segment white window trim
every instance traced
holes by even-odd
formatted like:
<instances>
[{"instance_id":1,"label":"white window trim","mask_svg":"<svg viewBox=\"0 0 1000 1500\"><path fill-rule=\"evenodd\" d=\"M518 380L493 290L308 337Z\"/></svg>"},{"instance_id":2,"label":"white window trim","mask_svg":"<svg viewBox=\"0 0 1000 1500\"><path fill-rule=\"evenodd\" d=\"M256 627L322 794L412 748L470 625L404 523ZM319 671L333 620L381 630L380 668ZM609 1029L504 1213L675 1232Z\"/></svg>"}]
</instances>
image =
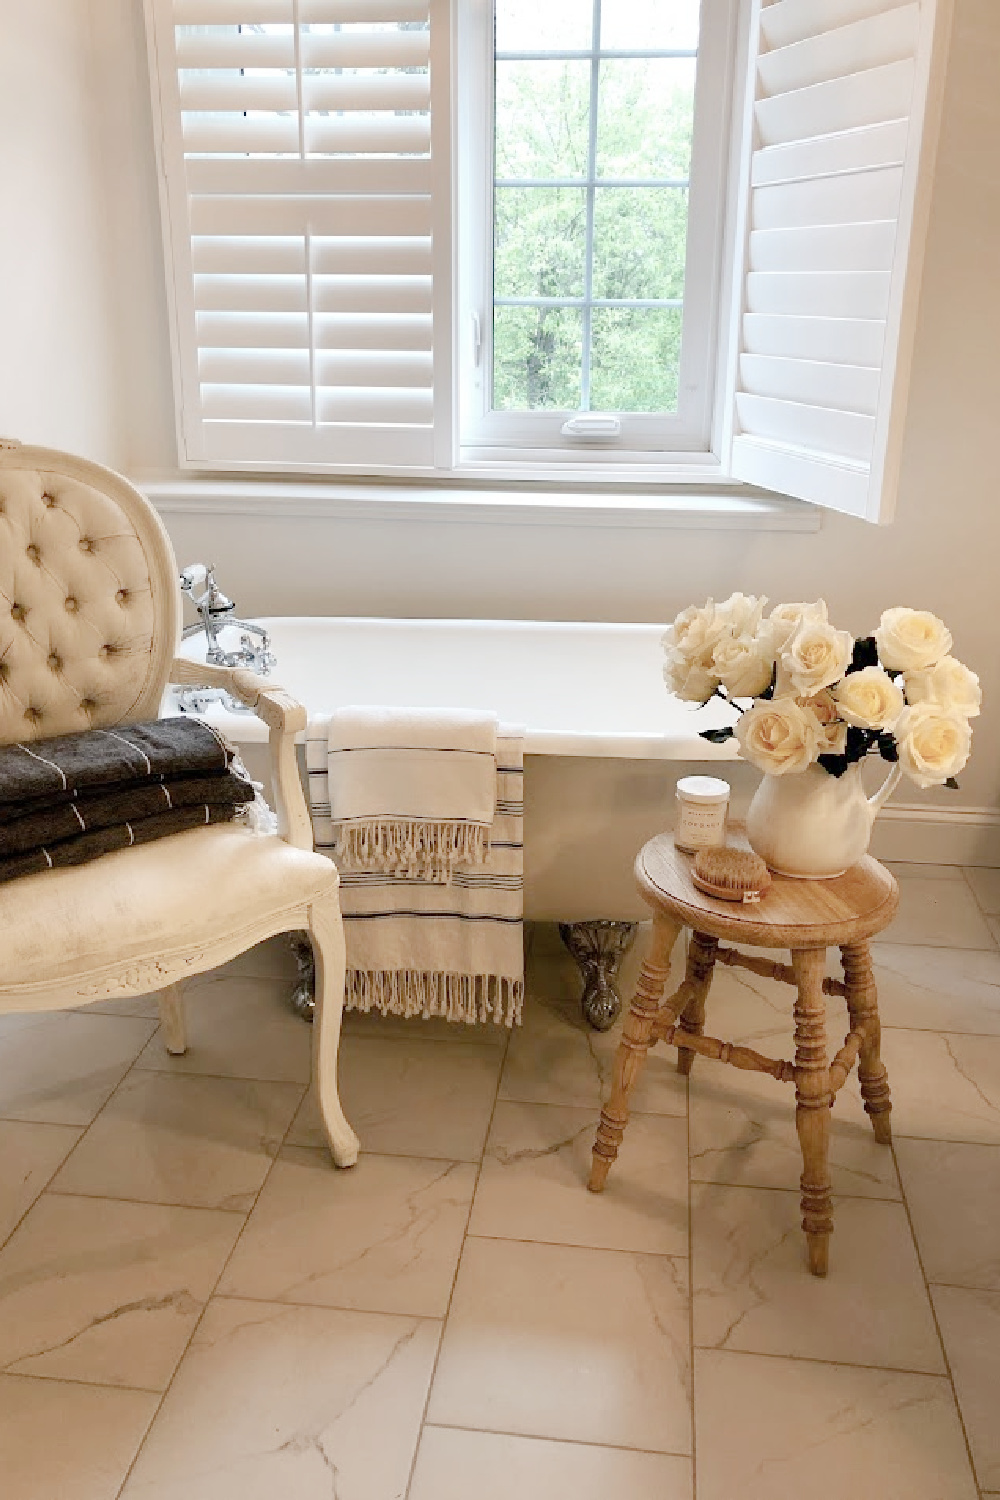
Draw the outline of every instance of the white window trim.
<instances>
[{"instance_id":1,"label":"white window trim","mask_svg":"<svg viewBox=\"0 0 1000 1500\"><path fill-rule=\"evenodd\" d=\"M492 0L472 0L459 9L456 45L459 161L457 178L458 264L457 366L460 386L459 472L471 473L508 464L543 474L556 464L626 473L635 465L657 465L661 480L689 462L719 465L711 443L717 396L719 310L727 283L722 249L731 209L727 180L741 111L735 93L739 0L712 0L710 24L699 39L694 149L690 170L688 235L678 412L667 414L620 414L621 437L609 443L575 440L559 431L573 411L503 412L489 410L492 365L493 257L493 157L494 153ZM472 79L487 80L486 88L473 88Z\"/></svg>"},{"instance_id":2,"label":"white window trim","mask_svg":"<svg viewBox=\"0 0 1000 1500\"><path fill-rule=\"evenodd\" d=\"M188 202L175 65L161 58L173 57L172 8L196 18L200 0L145 0L165 240L181 468L188 472L387 477L418 493L414 481L434 479L433 495L457 505L461 480L543 481L566 498L620 485L670 509L678 491L736 494L741 478L759 495L759 486L870 520L889 520L894 500L954 0L739 0L740 50L748 63L743 99L733 90L733 115L740 146L731 148L730 193L725 232L713 245L732 292L719 323L715 415L709 451L674 453L670 462L621 463L622 454L590 448L577 459L558 451L544 466L523 449L513 463L508 449L479 449L472 464L457 449L458 387L451 368L458 357L451 269L457 265L457 216L450 211L458 174L455 154L436 150L432 210L440 337L434 340L435 384L431 465L411 454L351 427L333 462L315 426L297 453L274 424L251 459L220 457L222 447L184 438L207 427L198 386ZM452 141L458 52L448 46L449 21L465 3L483 6L488 0L428 0L432 18L432 90L439 100L436 138ZM872 312L848 305L860 282L866 299L874 282L888 283L888 300ZM890 258L870 264L871 230L886 229L894 225ZM776 237L782 239L777 264L754 264L755 245ZM786 347L755 348L761 324L776 325ZM846 384L852 392L878 390L876 407L853 405L838 393ZM853 263L844 268L831 251L838 234L850 240ZM884 328L884 352L854 355ZM818 231L820 225L825 268L809 260ZM797 216L804 199L813 211L822 197L825 217ZM889 179L901 185L896 207L888 200ZM770 282L771 307L754 303ZM773 215L775 195L792 216ZM895 87L908 68L910 94ZM331 176L310 166L310 183ZM869 114L848 118L859 102ZM867 448L857 434L875 434Z\"/></svg>"}]
</instances>

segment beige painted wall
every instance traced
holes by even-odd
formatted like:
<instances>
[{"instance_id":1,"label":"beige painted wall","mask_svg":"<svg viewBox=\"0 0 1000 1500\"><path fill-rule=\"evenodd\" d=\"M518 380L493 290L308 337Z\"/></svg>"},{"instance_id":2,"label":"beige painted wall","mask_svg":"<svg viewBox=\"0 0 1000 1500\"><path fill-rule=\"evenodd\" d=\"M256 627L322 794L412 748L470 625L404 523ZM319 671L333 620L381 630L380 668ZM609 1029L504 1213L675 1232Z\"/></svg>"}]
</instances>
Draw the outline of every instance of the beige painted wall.
<instances>
[{"instance_id":1,"label":"beige painted wall","mask_svg":"<svg viewBox=\"0 0 1000 1500\"><path fill-rule=\"evenodd\" d=\"M837 622L857 632L871 627L886 604L908 602L941 612L955 632L956 650L980 672L988 702L960 794L928 793L923 800L950 808L1000 806L1000 615L994 605L1000 580L1000 508L996 505L1000 374L1000 2L959 0L935 190L897 521L882 531L828 514L818 534L760 534L427 522L337 521L168 517L179 560L211 557L244 611L659 620L691 601L741 588L781 599L826 595ZM0 431L79 451L135 474L168 470L174 462L172 396L140 0L0 0Z\"/></svg>"}]
</instances>

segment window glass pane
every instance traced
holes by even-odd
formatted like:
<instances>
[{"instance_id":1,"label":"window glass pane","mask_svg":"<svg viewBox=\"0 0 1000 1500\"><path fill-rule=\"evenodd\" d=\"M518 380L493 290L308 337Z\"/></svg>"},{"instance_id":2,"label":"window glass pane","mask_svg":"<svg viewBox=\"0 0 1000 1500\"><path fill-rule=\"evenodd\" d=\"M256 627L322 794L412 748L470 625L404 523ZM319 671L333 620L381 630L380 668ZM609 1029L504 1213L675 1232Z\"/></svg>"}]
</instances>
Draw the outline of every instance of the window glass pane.
<instances>
[{"instance_id":1,"label":"window glass pane","mask_svg":"<svg viewBox=\"0 0 1000 1500\"><path fill-rule=\"evenodd\" d=\"M544 188L497 188L495 195L494 296L581 298L584 290L585 196L584 189Z\"/></svg>"},{"instance_id":2,"label":"window glass pane","mask_svg":"<svg viewBox=\"0 0 1000 1500\"><path fill-rule=\"evenodd\" d=\"M591 394L590 406L592 410L635 412L676 412L681 339L681 309L594 308L592 314Z\"/></svg>"},{"instance_id":3,"label":"window glass pane","mask_svg":"<svg viewBox=\"0 0 1000 1500\"><path fill-rule=\"evenodd\" d=\"M578 50L590 48L592 42L593 0L496 0L495 23L496 51ZM611 0L616 5L620 0Z\"/></svg>"},{"instance_id":4,"label":"window glass pane","mask_svg":"<svg viewBox=\"0 0 1000 1500\"><path fill-rule=\"evenodd\" d=\"M601 21L601 47L607 49L694 49L698 45L700 0L603 0Z\"/></svg>"},{"instance_id":5,"label":"window glass pane","mask_svg":"<svg viewBox=\"0 0 1000 1500\"><path fill-rule=\"evenodd\" d=\"M575 308L498 307L494 315L494 408L500 410L578 410L581 400L582 311Z\"/></svg>"},{"instance_id":6,"label":"window glass pane","mask_svg":"<svg viewBox=\"0 0 1000 1500\"><path fill-rule=\"evenodd\" d=\"M687 226L687 193L685 189L659 188L599 188L595 191L593 293L596 299L674 299L683 297Z\"/></svg>"},{"instance_id":7,"label":"window glass pane","mask_svg":"<svg viewBox=\"0 0 1000 1500\"><path fill-rule=\"evenodd\" d=\"M496 176L500 179L518 178L587 177L588 135L591 66L587 61L575 62L499 62L496 67Z\"/></svg>"},{"instance_id":8,"label":"window glass pane","mask_svg":"<svg viewBox=\"0 0 1000 1500\"><path fill-rule=\"evenodd\" d=\"M597 176L626 177L686 178L690 168L695 76L694 59L604 60L600 66L597 153Z\"/></svg>"}]
</instances>

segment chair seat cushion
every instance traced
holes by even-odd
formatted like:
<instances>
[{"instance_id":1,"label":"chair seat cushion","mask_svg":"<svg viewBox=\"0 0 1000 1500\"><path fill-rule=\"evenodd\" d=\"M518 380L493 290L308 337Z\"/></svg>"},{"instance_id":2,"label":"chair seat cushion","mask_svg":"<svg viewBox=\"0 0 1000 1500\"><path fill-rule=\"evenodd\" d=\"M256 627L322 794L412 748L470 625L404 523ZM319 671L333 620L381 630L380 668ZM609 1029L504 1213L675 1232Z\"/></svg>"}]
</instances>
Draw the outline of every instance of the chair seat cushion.
<instances>
[{"instance_id":1,"label":"chair seat cushion","mask_svg":"<svg viewBox=\"0 0 1000 1500\"><path fill-rule=\"evenodd\" d=\"M0 1010L9 1007L17 992L57 986L108 970L111 964L166 959L233 938L234 954L283 929L282 918L337 887L336 868L326 857L293 847L275 836L261 836L241 825L225 824L190 830L150 844L122 850L86 864L23 877L0 886ZM148 990L157 989L154 972Z\"/></svg>"}]
</instances>

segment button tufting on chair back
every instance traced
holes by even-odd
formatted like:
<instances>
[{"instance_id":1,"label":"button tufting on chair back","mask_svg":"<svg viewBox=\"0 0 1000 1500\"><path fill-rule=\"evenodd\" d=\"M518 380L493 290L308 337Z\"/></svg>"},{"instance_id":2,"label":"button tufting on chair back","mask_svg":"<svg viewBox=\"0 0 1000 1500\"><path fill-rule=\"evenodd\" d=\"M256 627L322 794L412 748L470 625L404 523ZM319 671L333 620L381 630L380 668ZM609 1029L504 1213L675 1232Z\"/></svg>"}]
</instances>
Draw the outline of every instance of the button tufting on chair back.
<instances>
[{"instance_id":1,"label":"button tufting on chair back","mask_svg":"<svg viewBox=\"0 0 1000 1500\"><path fill-rule=\"evenodd\" d=\"M173 551L158 516L133 486L107 469L51 450L16 446L0 451L0 743L37 739L156 715L179 635L180 601Z\"/></svg>"}]
</instances>

